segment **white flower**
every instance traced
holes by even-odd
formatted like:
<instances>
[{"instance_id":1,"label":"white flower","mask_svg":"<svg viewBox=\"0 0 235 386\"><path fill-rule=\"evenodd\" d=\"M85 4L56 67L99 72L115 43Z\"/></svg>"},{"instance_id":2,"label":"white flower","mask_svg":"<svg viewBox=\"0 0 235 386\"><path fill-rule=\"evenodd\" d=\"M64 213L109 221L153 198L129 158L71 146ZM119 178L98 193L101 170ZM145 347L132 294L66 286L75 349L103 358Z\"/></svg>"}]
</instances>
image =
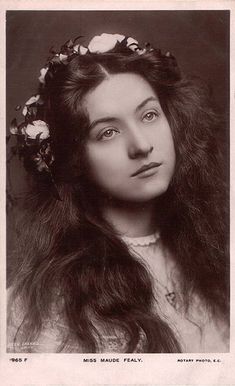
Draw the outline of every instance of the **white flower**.
<instances>
[{"instance_id":1,"label":"white flower","mask_svg":"<svg viewBox=\"0 0 235 386\"><path fill-rule=\"evenodd\" d=\"M74 52L78 53L78 52L80 45L78 44L74 46L73 49Z\"/></svg>"},{"instance_id":2,"label":"white flower","mask_svg":"<svg viewBox=\"0 0 235 386\"><path fill-rule=\"evenodd\" d=\"M47 126L46 122L39 120L35 120L37 121L33 121L30 125L29 123L24 129L24 133L28 138L32 139L36 139L37 135L40 134L40 140L46 139L50 136L48 124Z\"/></svg>"},{"instance_id":3,"label":"white flower","mask_svg":"<svg viewBox=\"0 0 235 386\"><path fill-rule=\"evenodd\" d=\"M25 105L22 111L22 113L25 117L27 115L28 109L26 105Z\"/></svg>"},{"instance_id":4,"label":"white flower","mask_svg":"<svg viewBox=\"0 0 235 386\"><path fill-rule=\"evenodd\" d=\"M68 55L60 54L59 53L59 58L61 62L67 64Z\"/></svg>"},{"instance_id":5,"label":"white flower","mask_svg":"<svg viewBox=\"0 0 235 386\"><path fill-rule=\"evenodd\" d=\"M33 96L28 100L25 102L25 105L23 109L22 108L22 113L25 117L27 115L28 111L28 106L29 106L37 102L40 104L44 103L40 99L40 94L36 94L38 95Z\"/></svg>"},{"instance_id":6,"label":"white flower","mask_svg":"<svg viewBox=\"0 0 235 386\"><path fill-rule=\"evenodd\" d=\"M145 49L141 49L137 50L137 54L140 55L145 54L146 53L146 49L144 48Z\"/></svg>"},{"instance_id":7,"label":"white flower","mask_svg":"<svg viewBox=\"0 0 235 386\"><path fill-rule=\"evenodd\" d=\"M103 33L103 34L93 37L88 46L89 51L92 53L102 53L107 52L111 50L115 47L116 43L119 42L123 41L125 38L125 36L118 34L111 34Z\"/></svg>"},{"instance_id":8,"label":"white flower","mask_svg":"<svg viewBox=\"0 0 235 386\"><path fill-rule=\"evenodd\" d=\"M78 44L73 47L73 51L76 53L80 53L81 55L85 55L87 52L88 50L89 49L79 44Z\"/></svg>"},{"instance_id":9,"label":"white flower","mask_svg":"<svg viewBox=\"0 0 235 386\"><path fill-rule=\"evenodd\" d=\"M81 55L85 55L87 53L88 49L88 48L85 47L81 45L80 44L79 51Z\"/></svg>"},{"instance_id":10,"label":"white flower","mask_svg":"<svg viewBox=\"0 0 235 386\"><path fill-rule=\"evenodd\" d=\"M136 50L136 46L138 46L138 41L134 39L131 37L130 36L127 40L127 47L130 47L128 48L134 51Z\"/></svg>"},{"instance_id":11,"label":"white flower","mask_svg":"<svg viewBox=\"0 0 235 386\"><path fill-rule=\"evenodd\" d=\"M40 83L45 84L45 76L48 70L48 66L47 68L43 68L40 70L40 74L39 79L38 77Z\"/></svg>"},{"instance_id":12,"label":"white flower","mask_svg":"<svg viewBox=\"0 0 235 386\"><path fill-rule=\"evenodd\" d=\"M39 93L38 95L32 96L30 99L26 101L25 105L28 106L32 104L37 102L40 98L40 97Z\"/></svg>"}]
</instances>

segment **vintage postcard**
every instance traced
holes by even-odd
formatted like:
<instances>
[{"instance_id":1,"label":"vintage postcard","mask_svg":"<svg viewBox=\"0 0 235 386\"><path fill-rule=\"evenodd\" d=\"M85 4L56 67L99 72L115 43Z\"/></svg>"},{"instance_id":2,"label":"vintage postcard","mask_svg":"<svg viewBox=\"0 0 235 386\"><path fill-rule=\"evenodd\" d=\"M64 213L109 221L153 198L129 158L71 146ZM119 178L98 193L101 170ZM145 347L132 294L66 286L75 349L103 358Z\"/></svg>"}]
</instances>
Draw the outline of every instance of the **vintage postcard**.
<instances>
[{"instance_id":1,"label":"vintage postcard","mask_svg":"<svg viewBox=\"0 0 235 386\"><path fill-rule=\"evenodd\" d=\"M233 159L234 91L235 81L233 71L235 50L234 35L234 1L120 1L11 1L1 1L1 120L2 128L1 175L1 287L0 381L3 386L104 386L235 385L235 376L231 373L235 362L234 341L234 261L233 219L234 179Z\"/></svg>"}]
</instances>

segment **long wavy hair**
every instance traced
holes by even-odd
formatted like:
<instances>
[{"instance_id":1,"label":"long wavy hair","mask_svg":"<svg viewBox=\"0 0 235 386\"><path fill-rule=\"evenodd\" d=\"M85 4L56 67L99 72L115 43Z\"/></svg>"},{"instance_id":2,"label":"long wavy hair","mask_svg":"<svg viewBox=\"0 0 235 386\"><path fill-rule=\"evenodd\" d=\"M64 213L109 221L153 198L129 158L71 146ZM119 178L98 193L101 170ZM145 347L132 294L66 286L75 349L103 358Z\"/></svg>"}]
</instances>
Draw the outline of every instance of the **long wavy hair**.
<instances>
[{"instance_id":1,"label":"long wavy hair","mask_svg":"<svg viewBox=\"0 0 235 386\"><path fill-rule=\"evenodd\" d=\"M126 334L126 352L135 352L142 332L145 336L144 352L181 352L181 347L170 327L153 310L154 297L151 276L146 268L128 249L102 215L99 208L99 193L88 178L85 145L89 120L82 106L82 101L87 92L98 86L109 74L128 73L139 74L151 85L157 94L172 131L176 153L176 169L168 191L156 200L156 215L163 245L172 253L181 273L181 287L186 310L189 306L191 293L197 293L211 312L216 315L228 315L229 274L228 261L228 221L225 179L224 157L217 144L217 137L221 124L210 106L210 97L207 89L196 79L188 79L181 75L173 59L165 57L157 50L140 55L129 50L119 53L114 50L103 54L88 54L74 58L68 65L64 66L46 81L46 85L41 92L45 102L44 119L50 124L55 160L53 174L61 200L55 200L49 180L42 177L36 178L34 192L27 198L25 215L20 223L19 252L20 262L14 282L13 298L20 298L24 311L24 319L15 339L33 341L40 333L44 320L48 318L56 298L60 299L60 311L69 328L69 332L58 351L62 350L71 339L79 344L84 352L98 352L102 334L94 321L105 328L119 328Z\"/></svg>"}]
</instances>

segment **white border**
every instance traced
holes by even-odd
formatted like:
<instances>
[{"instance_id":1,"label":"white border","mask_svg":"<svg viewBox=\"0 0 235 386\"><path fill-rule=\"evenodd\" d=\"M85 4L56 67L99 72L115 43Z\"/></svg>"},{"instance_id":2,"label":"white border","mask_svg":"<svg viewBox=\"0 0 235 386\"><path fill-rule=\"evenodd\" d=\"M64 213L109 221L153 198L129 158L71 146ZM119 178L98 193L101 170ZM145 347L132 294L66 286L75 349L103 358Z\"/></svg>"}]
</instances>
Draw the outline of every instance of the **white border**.
<instances>
[{"instance_id":1,"label":"white border","mask_svg":"<svg viewBox=\"0 0 235 386\"><path fill-rule=\"evenodd\" d=\"M5 283L5 215L4 186L2 182L1 207L1 231L0 238L1 260L0 282L1 298L1 326L0 383L5 386L44 386L117 385L209 385L235 385L235 378L234 369L235 360L234 329L235 311L232 301L231 308L232 334L231 345L231 352L227 354L168 354L120 355L104 354L104 358L119 358L120 363L82 363L83 358L98 358L102 355L60 354L48 354L14 355L5 353ZM220 10L227 9L231 11L231 58L230 69L234 67L235 45L233 37L235 30L234 14L235 6L233 1L148 1L106 1L46 0L36 1L10 0L6 1L2 0L0 4L1 38L0 52L1 78L1 110L0 116L2 131L5 124L5 10L12 10L140 10L207 10ZM231 235L233 235L234 223L234 203L235 188L234 184L235 178L234 160L233 152L235 141L233 130L235 119L233 114L234 108L235 73L231 70L231 189ZM179 358L184 359L197 358L222 360L218 363L176 362ZM4 140L2 140L0 177L1 181L5 181L5 157ZM235 239L231 236L231 277L234 278L235 270L233 259L235 248ZM13 363L8 359L13 356L20 358L29 358L25 363ZM141 358L143 362L137 363L131 362L124 363L123 358ZM234 293L232 284L232 299L234 299Z\"/></svg>"}]
</instances>

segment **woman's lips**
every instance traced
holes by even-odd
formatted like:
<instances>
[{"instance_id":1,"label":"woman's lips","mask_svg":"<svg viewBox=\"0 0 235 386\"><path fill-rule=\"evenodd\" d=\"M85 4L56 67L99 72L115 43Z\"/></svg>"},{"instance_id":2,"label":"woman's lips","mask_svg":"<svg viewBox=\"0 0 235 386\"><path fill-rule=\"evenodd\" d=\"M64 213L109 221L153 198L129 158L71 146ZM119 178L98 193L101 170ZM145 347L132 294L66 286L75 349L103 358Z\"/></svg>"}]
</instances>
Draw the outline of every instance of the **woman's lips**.
<instances>
[{"instance_id":1,"label":"woman's lips","mask_svg":"<svg viewBox=\"0 0 235 386\"><path fill-rule=\"evenodd\" d=\"M154 168L158 168L161 164L161 163L152 162L152 163L145 165L144 165L131 175L131 177L133 177L138 176L138 175L147 171Z\"/></svg>"}]
</instances>

